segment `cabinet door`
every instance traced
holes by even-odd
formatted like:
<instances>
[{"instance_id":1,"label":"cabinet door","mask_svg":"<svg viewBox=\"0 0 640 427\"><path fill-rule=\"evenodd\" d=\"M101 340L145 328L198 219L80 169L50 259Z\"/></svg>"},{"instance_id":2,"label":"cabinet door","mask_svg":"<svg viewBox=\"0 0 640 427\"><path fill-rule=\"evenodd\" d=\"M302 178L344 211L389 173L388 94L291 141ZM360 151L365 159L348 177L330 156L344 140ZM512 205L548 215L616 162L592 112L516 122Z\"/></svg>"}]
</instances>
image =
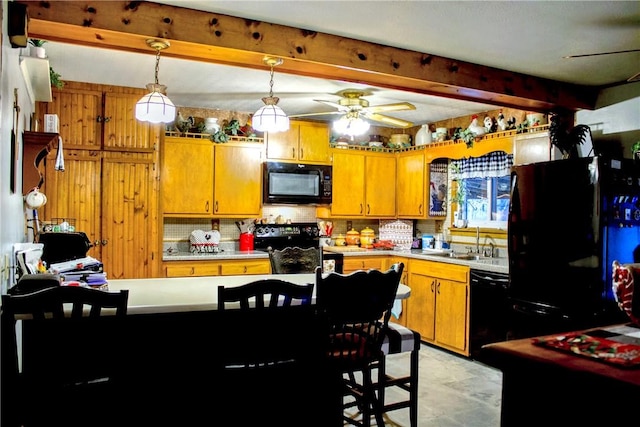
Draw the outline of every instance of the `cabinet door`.
<instances>
[{"instance_id":1,"label":"cabinet door","mask_svg":"<svg viewBox=\"0 0 640 427\"><path fill-rule=\"evenodd\" d=\"M137 121L135 117L135 105L142 95L138 94L116 93L106 93L104 98L103 137L104 141L103 146L105 150L130 151L152 152L154 149L151 135L152 127L149 123ZM161 125L154 125L154 129Z\"/></svg>"},{"instance_id":2,"label":"cabinet door","mask_svg":"<svg viewBox=\"0 0 640 427\"><path fill-rule=\"evenodd\" d=\"M428 206L426 202L426 170L425 157L423 152L408 152L406 153L400 153L398 158L397 177L397 213L399 218L425 218L428 212Z\"/></svg>"},{"instance_id":3,"label":"cabinet door","mask_svg":"<svg viewBox=\"0 0 640 427\"><path fill-rule=\"evenodd\" d=\"M330 148L329 144L330 134L329 127L326 123L306 122L299 122L299 139L298 158L300 161L316 163L330 163Z\"/></svg>"},{"instance_id":4,"label":"cabinet door","mask_svg":"<svg viewBox=\"0 0 640 427\"><path fill-rule=\"evenodd\" d=\"M237 146L225 144L215 146L214 215L219 216L230 215L253 216L259 216L261 211L262 179L262 171L261 167L262 157L262 149L260 145L250 146Z\"/></svg>"},{"instance_id":5,"label":"cabinet door","mask_svg":"<svg viewBox=\"0 0 640 427\"><path fill-rule=\"evenodd\" d=\"M364 190L365 168L365 157L360 153L355 153L337 149L333 151L333 175L331 212L332 216L364 216Z\"/></svg>"},{"instance_id":6,"label":"cabinet door","mask_svg":"<svg viewBox=\"0 0 640 427\"><path fill-rule=\"evenodd\" d=\"M364 270L373 269L382 270L384 263L384 257L355 257L349 256L344 258L343 263L343 273L347 274L359 270Z\"/></svg>"},{"instance_id":7,"label":"cabinet door","mask_svg":"<svg viewBox=\"0 0 640 427\"><path fill-rule=\"evenodd\" d=\"M211 141L185 138L166 137L163 150L163 160L161 177L162 195L162 209L165 214L176 214L199 215L204 217L213 216L214 154L214 147Z\"/></svg>"},{"instance_id":8,"label":"cabinet door","mask_svg":"<svg viewBox=\"0 0 640 427\"><path fill-rule=\"evenodd\" d=\"M409 273L409 285L411 289L411 296L408 298L406 306L406 326L411 329L418 331L421 335L421 339L427 341L433 341L435 338L435 305L436 307L435 294L437 279L419 271L414 271L412 262L412 269Z\"/></svg>"},{"instance_id":9,"label":"cabinet door","mask_svg":"<svg viewBox=\"0 0 640 427\"><path fill-rule=\"evenodd\" d=\"M436 288L436 297L435 342L445 347L462 352L468 352L468 299L468 284L459 282L439 279Z\"/></svg>"},{"instance_id":10,"label":"cabinet door","mask_svg":"<svg viewBox=\"0 0 640 427\"><path fill-rule=\"evenodd\" d=\"M387 154L382 156L367 156L366 161L365 188L365 202L366 200L365 213L366 216L381 217L395 217L396 213L396 160L395 156Z\"/></svg>"},{"instance_id":11,"label":"cabinet door","mask_svg":"<svg viewBox=\"0 0 640 427\"><path fill-rule=\"evenodd\" d=\"M243 261L230 261L221 263L221 275L225 276L230 275L246 275L269 274L271 273L271 268L269 260L245 260Z\"/></svg>"},{"instance_id":12,"label":"cabinet door","mask_svg":"<svg viewBox=\"0 0 640 427\"><path fill-rule=\"evenodd\" d=\"M64 218L74 226L76 231L85 233L92 243L99 242L96 246L91 248L86 254L102 261L101 247L99 243L102 239L100 226L101 222L101 183L102 165L100 152L90 152L83 150L65 150L65 172L54 171L56 151L49 152L46 161L45 180L41 191L47 196L48 201L39 212L41 221L54 221L59 222Z\"/></svg>"},{"instance_id":13,"label":"cabinet door","mask_svg":"<svg viewBox=\"0 0 640 427\"><path fill-rule=\"evenodd\" d=\"M125 279L154 277L159 268L160 257L157 252L159 241L157 225L158 217L158 208L157 191L154 186L156 181L154 173L153 160L150 156L146 159L117 154L112 157L106 156L103 160L101 234L103 240L102 253L102 261L110 279Z\"/></svg>"},{"instance_id":14,"label":"cabinet door","mask_svg":"<svg viewBox=\"0 0 640 427\"><path fill-rule=\"evenodd\" d=\"M102 145L102 125L101 121L102 111L102 91L94 90L74 89L66 86L63 90L52 89L52 102L38 102L38 119L44 132L44 114L57 114L59 123L59 134L62 138L64 149L100 149Z\"/></svg>"},{"instance_id":15,"label":"cabinet door","mask_svg":"<svg viewBox=\"0 0 640 427\"><path fill-rule=\"evenodd\" d=\"M267 146L266 155L269 160L296 160L298 157L298 149L300 125L294 121L290 121L290 127L286 132L266 133L266 142Z\"/></svg>"},{"instance_id":16,"label":"cabinet door","mask_svg":"<svg viewBox=\"0 0 640 427\"><path fill-rule=\"evenodd\" d=\"M164 264L165 277L191 277L214 276L218 276L220 268L218 263L213 263L208 261L204 262L193 262L168 262Z\"/></svg>"}]
</instances>

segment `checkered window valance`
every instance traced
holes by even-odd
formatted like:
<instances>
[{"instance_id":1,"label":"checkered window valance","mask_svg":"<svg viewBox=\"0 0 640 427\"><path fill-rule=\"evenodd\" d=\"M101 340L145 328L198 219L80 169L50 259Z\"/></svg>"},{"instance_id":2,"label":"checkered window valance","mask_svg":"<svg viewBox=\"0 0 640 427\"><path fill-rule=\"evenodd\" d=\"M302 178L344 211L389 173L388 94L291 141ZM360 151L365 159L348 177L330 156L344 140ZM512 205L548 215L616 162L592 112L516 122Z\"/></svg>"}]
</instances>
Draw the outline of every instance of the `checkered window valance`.
<instances>
[{"instance_id":1,"label":"checkered window valance","mask_svg":"<svg viewBox=\"0 0 640 427\"><path fill-rule=\"evenodd\" d=\"M500 151L496 151L480 157L473 157L457 160L451 160L452 179L478 178L489 177L497 177L506 176L510 174L511 167L513 166L513 155Z\"/></svg>"}]
</instances>

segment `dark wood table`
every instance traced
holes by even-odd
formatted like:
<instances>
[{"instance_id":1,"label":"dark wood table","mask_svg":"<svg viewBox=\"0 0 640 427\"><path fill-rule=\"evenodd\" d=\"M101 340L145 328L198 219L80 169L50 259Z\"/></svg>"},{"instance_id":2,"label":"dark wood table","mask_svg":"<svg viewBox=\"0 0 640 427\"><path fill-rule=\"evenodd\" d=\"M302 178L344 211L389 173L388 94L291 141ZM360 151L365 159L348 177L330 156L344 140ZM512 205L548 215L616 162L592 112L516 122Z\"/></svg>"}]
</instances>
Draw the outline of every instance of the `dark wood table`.
<instances>
[{"instance_id":1,"label":"dark wood table","mask_svg":"<svg viewBox=\"0 0 640 427\"><path fill-rule=\"evenodd\" d=\"M503 372L501 427L556 425L576 426L581 425L599 426L628 425L640 425L640 366L633 368L619 367L568 352L546 348L533 344L533 337L485 345L481 350L481 357L484 363L497 368ZM601 327L578 332L588 333Z\"/></svg>"}]
</instances>

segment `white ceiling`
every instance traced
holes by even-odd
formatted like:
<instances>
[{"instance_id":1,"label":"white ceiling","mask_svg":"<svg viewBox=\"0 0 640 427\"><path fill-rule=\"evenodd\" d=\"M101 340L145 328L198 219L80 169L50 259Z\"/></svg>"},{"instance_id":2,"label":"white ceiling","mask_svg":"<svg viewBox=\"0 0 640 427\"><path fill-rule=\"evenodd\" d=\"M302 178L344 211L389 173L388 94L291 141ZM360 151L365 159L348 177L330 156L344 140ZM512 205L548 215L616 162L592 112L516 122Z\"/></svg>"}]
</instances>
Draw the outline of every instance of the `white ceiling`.
<instances>
[{"instance_id":1,"label":"white ceiling","mask_svg":"<svg viewBox=\"0 0 640 427\"><path fill-rule=\"evenodd\" d=\"M640 49L640 2L632 1L305 1L203 1L175 0L157 2L323 32L436 55L569 83L599 86L629 84L626 80L640 71L640 52L610 54L568 59L563 56ZM176 105L246 112L253 112L263 104L260 98L269 93L269 72L176 59L160 56L159 82L168 86L167 94ZM420 124L491 110L496 106L370 87L344 82L323 80L279 73L276 66L273 91L280 99L279 105L290 115L332 110L314 99L337 101L335 93L346 88L369 89L374 93L366 98L373 105L406 101L416 105L416 110L387 114ZM66 80L90 82L135 87L143 87L154 80L155 56L76 46L50 42L46 46L51 65ZM334 115L317 118L335 119Z\"/></svg>"}]
</instances>

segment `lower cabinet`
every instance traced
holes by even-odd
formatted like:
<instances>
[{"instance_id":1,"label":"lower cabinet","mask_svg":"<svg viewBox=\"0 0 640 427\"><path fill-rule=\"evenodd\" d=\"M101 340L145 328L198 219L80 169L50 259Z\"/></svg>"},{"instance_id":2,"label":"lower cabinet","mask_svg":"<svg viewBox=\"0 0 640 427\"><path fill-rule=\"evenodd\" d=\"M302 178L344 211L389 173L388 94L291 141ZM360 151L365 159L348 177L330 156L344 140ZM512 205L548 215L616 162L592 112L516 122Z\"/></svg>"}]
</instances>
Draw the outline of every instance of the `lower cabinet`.
<instances>
[{"instance_id":1,"label":"lower cabinet","mask_svg":"<svg viewBox=\"0 0 640 427\"><path fill-rule=\"evenodd\" d=\"M165 277L197 277L210 276L249 275L270 274L270 263L268 259L248 259L246 260L226 260L204 261L173 261L164 263L164 273Z\"/></svg>"},{"instance_id":2,"label":"lower cabinet","mask_svg":"<svg viewBox=\"0 0 640 427\"><path fill-rule=\"evenodd\" d=\"M469 267L436 262L417 260L410 260L408 285L411 289L411 297L407 300L406 315L406 326L419 332L423 341L431 343L457 353L469 356Z\"/></svg>"},{"instance_id":3,"label":"lower cabinet","mask_svg":"<svg viewBox=\"0 0 640 427\"><path fill-rule=\"evenodd\" d=\"M409 274L409 259L405 257L392 256L385 259L384 271L385 270L389 269L393 264L402 262L404 263L404 267L400 282L408 286ZM401 300L402 308L401 312L399 314L397 318L395 315L396 313L392 314L390 321L400 324L407 327L407 318L406 314L408 299L404 298L406 299Z\"/></svg>"},{"instance_id":4,"label":"lower cabinet","mask_svg":"<svg viewBox=\"0 0 640 427\"><path fill-rule=\"evenodd\" d=\"M364 270L373 269L382 270L387 263L388 262L386 258L382 256L345 256L343 260L343 273L346 274L359 270Z\"/></svg>"}]
</instances>

